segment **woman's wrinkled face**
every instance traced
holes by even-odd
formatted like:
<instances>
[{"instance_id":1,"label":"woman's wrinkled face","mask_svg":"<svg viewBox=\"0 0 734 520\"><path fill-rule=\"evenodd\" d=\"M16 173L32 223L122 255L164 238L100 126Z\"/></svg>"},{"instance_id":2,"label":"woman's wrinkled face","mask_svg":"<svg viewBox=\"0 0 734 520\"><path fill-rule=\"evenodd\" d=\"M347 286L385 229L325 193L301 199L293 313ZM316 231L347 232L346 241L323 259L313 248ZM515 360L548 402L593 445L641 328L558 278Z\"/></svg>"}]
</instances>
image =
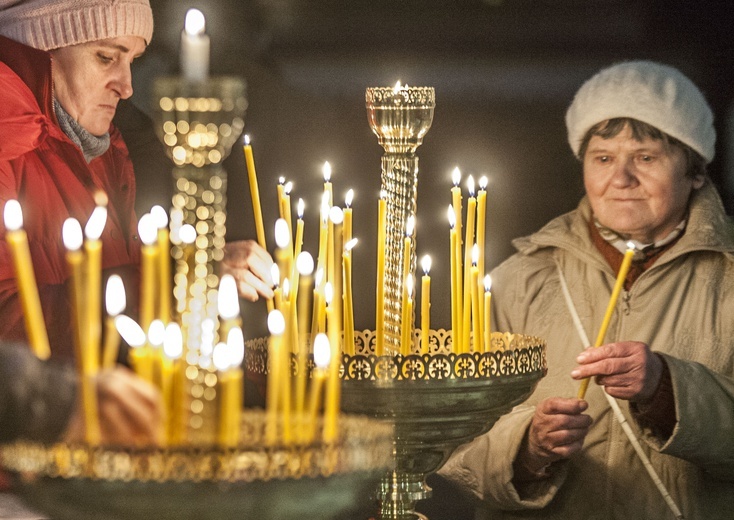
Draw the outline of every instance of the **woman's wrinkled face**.
<instances>
[{"instance_id":1,"label":"woman's wrinkled face","mask_svg":"<svg viewBox=\"0 0 734 520\"><path fill-rule=\"evenodd\" d=\"M677 146L666 146L663 141L647 138L640 141L634 138L629 127L625 127L618 135L607 139L595 135L591 137L583 162L585 188L594 213L601 224L619 233L625 237L645 243L651 243L668 235L684 218L692 190L700 188L705 182L702 176L691 178L686 175L686 161L684 152Z\"/></svg>"},{"instance_id":2,"label":"woman's wrinkled face","mask_svg":"<svg viewBox=\"0 0 734 520\"><path fill-rule=\"evenodd\" d=\"M131 72L131 63L144 52L146 45L143 38L136 36L124 36L85 43L51 50L54 88L54 96L68 113L86 130L97 136L107 133L120 99L127 99L132 95Z\"/></svg>"}]
</instances>

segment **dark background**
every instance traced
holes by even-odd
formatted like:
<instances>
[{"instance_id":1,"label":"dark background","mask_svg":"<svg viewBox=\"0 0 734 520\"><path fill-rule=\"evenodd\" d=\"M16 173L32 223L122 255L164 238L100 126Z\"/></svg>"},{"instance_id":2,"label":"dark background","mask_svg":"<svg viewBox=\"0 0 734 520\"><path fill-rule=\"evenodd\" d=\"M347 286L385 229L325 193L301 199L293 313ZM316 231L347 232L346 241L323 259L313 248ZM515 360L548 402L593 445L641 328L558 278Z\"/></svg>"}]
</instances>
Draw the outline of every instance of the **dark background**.
<instances>
[{"instance_id":1,"label":"dark background","mask_svg":"<svg viewBox=\"0 0 734 520\"><path fill-rule=\"evenodd\" d=\"M486 266L492 268L512 253L511 239L533 232L553 217L574 208L583 193L579 166L567 144L563 115L577 88L600 68L625 59L652 59L676 66L701 87L715 113L718 142L710 174L723 196L729 213L734 209L734 176L732 131L734 63L732 2L669 0L339 0L152 0L156 25L154 38L145 56L134 64L135 105L149 112L151 82L156 75L178 73L178 44L186 10L195 6L205 13L212 52L212 74L238 75L247 79L249 104L245 126L253 141L269 244L273 244L272 226L277 215L275 183L281 174L294 182L293 206L299 196L306 200L306 248L315 253L322 163L331 161L336 202L341 204L347 189L354 188L355 236L361 239L355 254L356 327L374 327L374 292L376 211L382 150L367 124L363 92L367 86L392 86L396 82L435 87L437 101L433 125L419 150L418 255L433 255L433 326L449 327L448 228L445 215L450 199L450 172L458 165L465 174L489 175ZM242 150L238 144L225 164L229 174L228 230L230 238L255 237ZM157 156L139 160L139 208L145 210L157 199L165 200L170 171ZM260 333L264 324L264 303L245 308L245 327ZM136 147L153 147L154 138L133 126L127 132Z\"/></svg>"}]
</instances>

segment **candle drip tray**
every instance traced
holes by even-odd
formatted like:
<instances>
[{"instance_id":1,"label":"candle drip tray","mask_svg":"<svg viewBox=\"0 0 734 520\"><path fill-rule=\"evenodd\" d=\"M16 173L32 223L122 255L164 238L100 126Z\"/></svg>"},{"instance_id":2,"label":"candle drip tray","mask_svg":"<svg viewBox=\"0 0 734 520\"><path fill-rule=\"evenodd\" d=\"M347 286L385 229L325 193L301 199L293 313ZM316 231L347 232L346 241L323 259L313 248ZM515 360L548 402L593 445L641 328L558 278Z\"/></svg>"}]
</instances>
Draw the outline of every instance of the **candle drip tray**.
<instances>
[{"instance_id":1,"label":"candle drip tray","mask_svg":"<svg viewBox=\"0 0 734 520\"><path fill-rule=\"evenodd\" d=\"M43 445L23 441L0 447L3 466L14 475L15 490L29 505L52 516L53 520L216 520L239 520L246 518L289 520L307 518L342 519L366 517L371 510L370 493L386 470L391 467L392 426L366 418L342 416L339 423L340 433L336 443L324 444L319 441L307 445L265 446L265 413L260 411L244 412L241 423L241 443L235 448L192 446L161 449L151 448L134 449L61 444Z\"/></svg>"}]
</instances>

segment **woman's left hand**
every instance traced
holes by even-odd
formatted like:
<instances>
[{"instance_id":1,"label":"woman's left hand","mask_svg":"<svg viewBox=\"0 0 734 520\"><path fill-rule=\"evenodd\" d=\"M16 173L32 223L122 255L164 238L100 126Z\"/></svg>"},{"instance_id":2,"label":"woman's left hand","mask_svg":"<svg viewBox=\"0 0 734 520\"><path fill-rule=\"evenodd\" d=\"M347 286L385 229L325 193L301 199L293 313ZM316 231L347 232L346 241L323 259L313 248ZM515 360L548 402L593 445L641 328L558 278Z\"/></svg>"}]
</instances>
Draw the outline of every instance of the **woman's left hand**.
<instances>
[{"instance_id":1,"label":"woman's left hand","mask_svg":"<svg viewBox=\"0 0 734 520\"><path fill-rule=\"evenodd\" d=\"M255 241L251 240L228 242L225 246L222 264L222 274L231 274L236 280L240 296L251 301L256 301L261 296L268 299L273 298L273 282L271 276L271 269L273 261L269 253Z\"/></svg>"},{"instance_id":2,"label":"woman's left hand","mask_svg":"<svg viewBox=\"0 0 734 520\"><path fill-rule=\"evenodd\" d=\"M597 383L605 387L605 391L613 397L631 401L643 402L652 398L659 384L663 368L663 361L650 350L649 346L641 342L628 341L607 344L596 348L588 348L581 353L576 360L580 365L570 373L573 378L579 380L589 377L595 377Z\"/></svg>"}]
</instances>

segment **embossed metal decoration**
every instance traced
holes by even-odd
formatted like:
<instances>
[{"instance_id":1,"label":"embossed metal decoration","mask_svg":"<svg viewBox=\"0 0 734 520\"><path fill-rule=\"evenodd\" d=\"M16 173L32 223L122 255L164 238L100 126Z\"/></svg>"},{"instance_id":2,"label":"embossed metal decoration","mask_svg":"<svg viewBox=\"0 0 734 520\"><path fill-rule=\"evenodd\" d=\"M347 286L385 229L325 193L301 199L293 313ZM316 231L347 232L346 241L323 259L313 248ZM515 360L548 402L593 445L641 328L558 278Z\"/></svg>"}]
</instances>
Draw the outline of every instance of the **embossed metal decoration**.
<instances>
[{"instance_id":1,"label":"embossed metal decoration","mask_svg":"<svg viewBox=\"0 0 734 520\"><path fill-rule=\"evenodd\" d=\"M393 431L389 425L364 418L343 416L340 420L340 435L336 443L327 445L319 441L303 446L265 446L265 416L262 411L244 412L241 424L243 440L237 448L198 447L129 449L60 444L46 446L22 441L0 447L3 466L17 476L17 490L33 507L51 514L55 520L140 520L153 518L167 520L221 520L249 518L267 519L342 518L369 510L368 497L384 470L391 466L390 448Z\"/></svg>"}]
</instances>

